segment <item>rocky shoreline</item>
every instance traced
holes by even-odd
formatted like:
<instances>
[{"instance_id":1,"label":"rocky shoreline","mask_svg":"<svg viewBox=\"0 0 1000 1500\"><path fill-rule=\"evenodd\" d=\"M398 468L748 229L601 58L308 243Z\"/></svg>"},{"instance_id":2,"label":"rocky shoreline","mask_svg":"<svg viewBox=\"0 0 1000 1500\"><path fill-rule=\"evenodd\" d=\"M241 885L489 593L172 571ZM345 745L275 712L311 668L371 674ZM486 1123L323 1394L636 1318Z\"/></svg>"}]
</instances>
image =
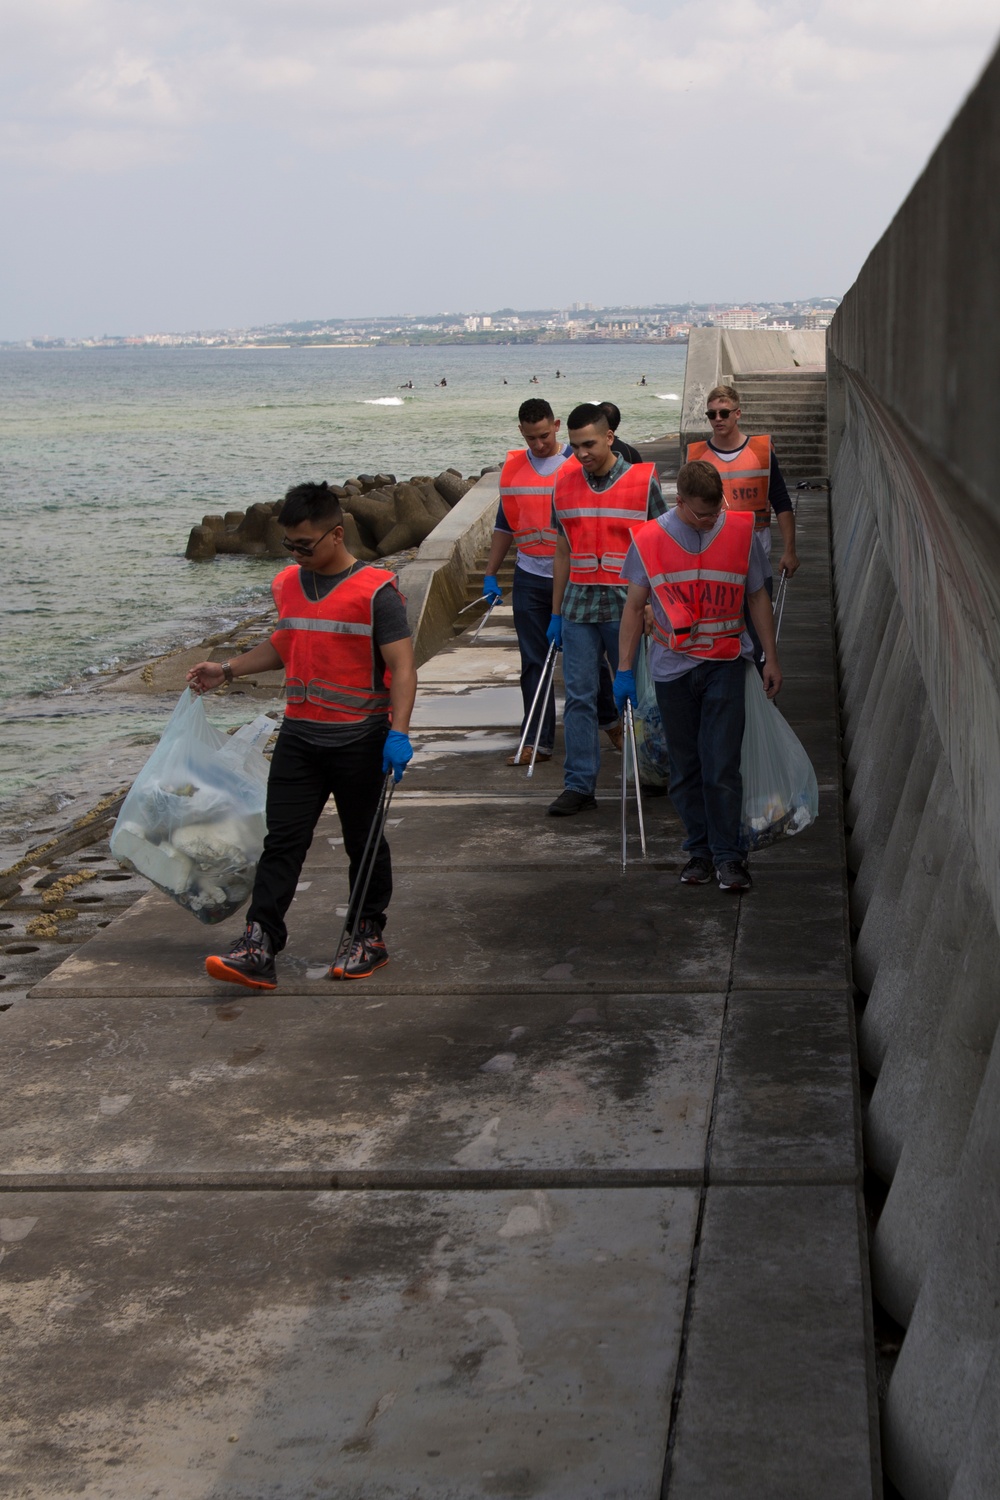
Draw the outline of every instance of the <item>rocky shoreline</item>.
<instances>
[{"instance_id":1,"label":"rocky shoreline","mask_svg":"<svg viewBox=\"0 0 1000 1500\"><path fill-rule=\"evenodd\" d=\"M418 547L482 475L463 476L459 470L450 468L433 477L421 474L399 482L393 474L360 475L330 487L341 503L345 517L345 543L349 551L364 561L383 559L410 548ZM271 503L256 502L246 512L230 511L224 515L208 514L191 531L184 556L190 561L207 561L226 554L281 558L287 555L282 545L283 532L277 520L282 501Z\"/></svg>"}]
</instances>

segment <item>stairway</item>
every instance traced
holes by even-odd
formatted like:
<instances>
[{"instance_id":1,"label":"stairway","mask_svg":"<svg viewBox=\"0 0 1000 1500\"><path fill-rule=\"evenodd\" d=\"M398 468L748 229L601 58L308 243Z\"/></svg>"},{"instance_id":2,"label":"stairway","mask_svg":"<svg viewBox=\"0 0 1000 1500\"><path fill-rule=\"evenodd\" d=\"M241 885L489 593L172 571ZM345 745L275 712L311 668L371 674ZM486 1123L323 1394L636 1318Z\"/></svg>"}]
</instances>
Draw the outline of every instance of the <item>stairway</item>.
<instances>
[{"instance_id":1,"label":"stairway","mask_svg":"<svg viewBox=\"0 0 1000 1500\"><path fill-rule=\"evenodd\" d=\"M743 372L732 379L740 395L742 414L739 427L747 434L770 433L784 478L790 486L802 480L824 477L828 474L826 396L826 375L823 371Z\"/></svg>"},{"instance_id":2,"label":"stairway","mask_svg":"<svg viewBox=\"0 0 1000 1500\"><path fill-rule=\"evenodd\" d=\"M467 576L465 604L469 604L482 597L486 563L493 534L483 548L475 567ZM516 553L513 543L496 575L504 596L505 603L510 604ZM452 627L455 635L460 635L469 627L478 625L485 610L484 606L479 610L470 610L458 616Z\"/></svg>"}]
</instances>

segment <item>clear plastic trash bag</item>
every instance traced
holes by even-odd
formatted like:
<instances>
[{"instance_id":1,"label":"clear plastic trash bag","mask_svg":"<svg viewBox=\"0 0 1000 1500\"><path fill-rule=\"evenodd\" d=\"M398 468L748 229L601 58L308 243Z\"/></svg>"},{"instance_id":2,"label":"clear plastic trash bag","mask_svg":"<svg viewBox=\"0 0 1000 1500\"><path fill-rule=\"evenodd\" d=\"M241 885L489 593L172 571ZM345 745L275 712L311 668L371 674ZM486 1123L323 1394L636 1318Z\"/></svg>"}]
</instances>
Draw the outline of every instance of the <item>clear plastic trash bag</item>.
<instances>
[{"instance_id":1,"label":"clear plastic trash bag","mask_svg":"<svg viewBox=\"0 0 1000 1500\"><path fill-rule=\"evenodd\" d=\"M761 849L784 836L797 834L812 823L818 815L818 790L815 772L802 745L775 705L767 698L760 675L751 662L747 662L745 685L746 716L741 759L743 790L741 834L749 850Z\"/></svg>"},{"instance_id":2,"label":"clear plastic trash bag","mask_svg":"<svg viewBox=\"0 0 1000 1500\"><path fill-rule=\"evenodd\" d=\"M636 683L637 709L635 719L636 744L641 784L667 787L669 780L666 736L655 692L655 687L648 668L646 638L642 637L636 652L633 667Z\"/></svg>"},{"instance_id":3,"label":"clear plastic trash bag","mask_svg":"<svg viewBox=\"0 0 1000 1500\"><path fill-rule=\"evenodd\" d=\"M113 857L125 868L135 870L204 923L217 923L235 912L249 898L265 834L265 803L268 763L262 751L277 725L264 714L229 736L210 725L201 697L188 690L183 693L157 745L127 795L109 841Z\"/></svg>"}]
</instances>

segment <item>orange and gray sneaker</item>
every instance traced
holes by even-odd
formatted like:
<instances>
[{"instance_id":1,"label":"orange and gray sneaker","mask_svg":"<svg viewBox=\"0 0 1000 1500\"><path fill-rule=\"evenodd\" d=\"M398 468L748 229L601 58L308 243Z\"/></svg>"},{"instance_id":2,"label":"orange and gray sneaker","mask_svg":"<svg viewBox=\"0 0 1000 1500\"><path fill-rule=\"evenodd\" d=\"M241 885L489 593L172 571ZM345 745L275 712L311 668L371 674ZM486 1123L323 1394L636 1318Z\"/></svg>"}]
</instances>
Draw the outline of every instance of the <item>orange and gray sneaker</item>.
<instances>
[{"instance_id":1,"label":"orange and gray sneaker","mask_svg":"<svg viewBox=\"0 0 1000 1500\"><path fill-rule=\"evenodd\" d=\"M338 952L327 974L328 979L355 979L368 976L388 962L389 958L379 922L373 918L361 918L353 944L350 943L350 933L345 934Z\"/></svg>"},{"instance_id":2,"label":"orange and gray sneaker","mask_svg":"<svg viewBox=\"0 0 1000 1500\"><path fill-rule=\"evenodd\" d=\"M214 979L241 984L250 988L272 990L277 988L277 983L272 940L257 922L248 922L245 931L225 956L208 956L205 962L206 972Z\"/></svg>"}]
</instances>

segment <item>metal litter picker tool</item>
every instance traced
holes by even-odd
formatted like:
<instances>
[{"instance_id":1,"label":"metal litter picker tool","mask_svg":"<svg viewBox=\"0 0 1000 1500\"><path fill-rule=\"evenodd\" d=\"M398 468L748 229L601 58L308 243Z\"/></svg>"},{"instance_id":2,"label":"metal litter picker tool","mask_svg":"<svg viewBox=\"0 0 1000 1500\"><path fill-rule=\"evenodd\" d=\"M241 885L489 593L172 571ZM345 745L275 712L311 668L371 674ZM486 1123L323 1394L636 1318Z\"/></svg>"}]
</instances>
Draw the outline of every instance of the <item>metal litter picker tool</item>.
<instances>
[{"instance_id":1,"label":"metal litter picker tool","mask_svg":"<svg viewBox=\"0 0 1000 1500\"><path fill-rule=\"evenodd\" d=\"M789 578L788 573L783 569L777 595L773 608L776 616L775 627L775 639L777 643L780 632Z\"/></svg>"},{"instance_id":2,"label":"metal litter picker tool","mask_svg":"<svg viewBox=\"0 0 1000 1500\"><path fill-rule=\"evenodd\" d=\"M471 640L471 644L475 643L484 627L488 622L497 604L501 602L501 598L494 596L486 612L480 622Z\"/></svg>"},{"instance_id":3,"label":"metal litter picker tool","mask_svg":"<svg viewBox=\"0 0 1000 1500\"><path fill-rule=\"evenodd\" d=\"M355 889L358 893L356 900L353 891L349 897L347 912L328 977L336 978L333 971L339 956L343 950L349 922L351 922L350 935L346 950L347 957L351 953L357 933L363 905L368 891L394 788L394 777L390 770L383 783L379 803L374 814L359 867ZM354 910L353 923L350 916L352 905Z\"/></svg>"},{"instance_id":4,"label":"metal litter picker tool","mask_svg":"<svg viewBox=\"0 0 1000 1500\"><path fill-rule=\"evenodd\" d=\"M647 853L633 710L631 700L626 700L624 715L625 736L622 751L621 788L621 856L622 874L626 872L628 851L627 814L628 764L630 757L634 781L642 857L645 858Z\"/></svg>"},{"instance_id":5,"label":"metal litter picker tool","mask_svg":"<svg viewBox=\"0 0 1000 1500\"><path fill-rule=\"evenodd\" d=\"M463 614L469 610L473 609L477 605L487 602L491 596L483 594L464 606L458 612L459 615Z\"/></svg>"},{"instance_id":6,"label":"metal litter picker tool","mask_svg":"<svg viewBox=\"0 0 1000 1500\"><path fill-rule=\"evenodd\" d=\"M529 735L537 706L546 684L546 678L554 671L556 648L554 644L550 644L539 678L538 684L525 720L514 763L518 766ZM535 742L537 742L537 731L540 731L544 716L544 704L537 723Z\"/></svg>"}]
</instances>

